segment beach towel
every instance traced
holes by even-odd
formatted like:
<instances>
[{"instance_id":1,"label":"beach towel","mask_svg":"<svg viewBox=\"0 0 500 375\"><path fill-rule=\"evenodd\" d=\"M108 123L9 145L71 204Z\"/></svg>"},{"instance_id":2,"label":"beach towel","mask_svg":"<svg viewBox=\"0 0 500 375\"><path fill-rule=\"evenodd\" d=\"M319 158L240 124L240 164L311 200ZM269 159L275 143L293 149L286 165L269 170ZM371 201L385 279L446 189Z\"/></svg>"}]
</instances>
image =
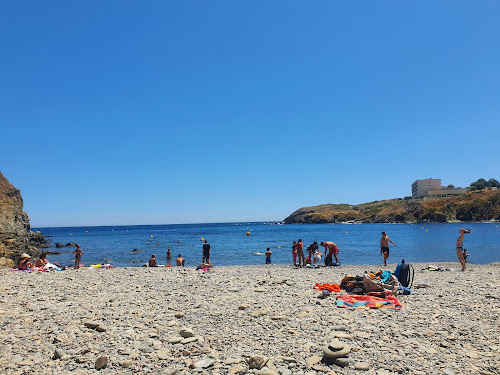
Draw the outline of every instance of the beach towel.
<instances>
[{"instance_id":1,"label":"beach towel","mask_svg":"<svg viewBox=\"0 0 500 375\"><path fill-rule=\"evenodd\" d=\"M373 308L384 308L399 309L403 309L403 305L392 294L388 294L386 298L380 298L366 295L362 296L358 295L337 295L337 307L356 309Z\"/></svg>"},{"instance_id":2,"label":"beach towel","mask_svg":"<svg viewBox=\"0 0 500 375\"><path fill-rule=\"evenodd\" d=\"M327 284L329 283L322 284L316 283L313 288L317 290L323 291L324 289L331 291L329 292L334 292L339 293L340 291L340 285L338 284Z\"/></svg>"}]
</instances>

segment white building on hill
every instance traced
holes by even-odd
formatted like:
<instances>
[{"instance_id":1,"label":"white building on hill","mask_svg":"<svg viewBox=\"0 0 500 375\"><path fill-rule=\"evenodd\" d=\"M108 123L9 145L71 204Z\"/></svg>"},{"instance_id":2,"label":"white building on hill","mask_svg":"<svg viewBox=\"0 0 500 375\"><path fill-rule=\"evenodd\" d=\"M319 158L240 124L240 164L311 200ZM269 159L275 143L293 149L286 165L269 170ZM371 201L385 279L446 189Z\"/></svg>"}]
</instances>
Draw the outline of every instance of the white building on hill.
<instances>
[{"instance_id":1,"label":"white building on hill","mask_svg":"<svg viewBox=\"0 0 500 375\"><path fill-rule=\"evenodd\" d=\"M454 196L458 196L464 194L468 191L468 188L456 188L452 186L444 187L441 184L441 179L431 179L417 180L412 183L412 199L428 199L450 197Z\"/></svg>"}]
</instances>

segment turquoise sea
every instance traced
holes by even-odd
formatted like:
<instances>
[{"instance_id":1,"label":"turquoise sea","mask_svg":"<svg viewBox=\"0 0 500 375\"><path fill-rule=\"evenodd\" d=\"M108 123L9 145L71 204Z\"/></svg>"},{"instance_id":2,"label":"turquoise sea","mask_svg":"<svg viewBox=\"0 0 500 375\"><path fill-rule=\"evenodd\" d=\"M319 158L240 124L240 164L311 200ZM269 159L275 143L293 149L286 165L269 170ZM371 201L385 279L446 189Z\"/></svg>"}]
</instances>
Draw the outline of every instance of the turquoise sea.
<instances>
[{"instance_id":1,"label":"turquoise sea","mask_svg":"<svg viewBox=\"0 0 500 375\"><path fill-rule=\"evenodd\" d=\"M74 227L31 228L42 232L53 244L73 242L80 244L84 252L82 259L84 265L103 263L110 263L115 266L141 266L148 261L151 254L155 253L159 264L166 264L166 250L171 247L173 262L180 252L186 260L186 266L197 266L202 260L202 238L207 239L211 245L211 262L216 265L249 265L264 264L265 257L254 252L263 254L269 246L272 252L272 261L276 264L292 264L291 250L292 241L302 237L305 247L314 241L334 241L339 247L339 260L344 264L383 264L383 259L380 253L379 242L382 230L386 232L398 247L390 246L390 263L396 263L404 259L409 262L441 262L448 261L457 262L455 244L460 227L472 228L472 232L465 237L464 246L470 254L468 262L474 264L483 264L500 261L500 223L420 224L316 224L278 225L270 223L243 222L239 223L127 226ZM72 265L74 247L67 247L59 249L50 248L54 251L61 251L61 255L48 255L49 260L63 265ZM132 249L137 249L142 252L133 253Z\"/></svg>"}]
</instances>

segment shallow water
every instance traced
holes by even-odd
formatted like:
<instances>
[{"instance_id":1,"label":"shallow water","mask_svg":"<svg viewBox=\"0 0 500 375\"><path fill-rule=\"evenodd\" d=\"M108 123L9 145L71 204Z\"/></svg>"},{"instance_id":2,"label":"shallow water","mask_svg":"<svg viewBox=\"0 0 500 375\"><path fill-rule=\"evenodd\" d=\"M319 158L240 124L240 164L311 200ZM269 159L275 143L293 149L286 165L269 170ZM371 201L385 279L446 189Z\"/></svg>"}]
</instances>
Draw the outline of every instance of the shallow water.
<instances>
[{"instance_id":1,"label":"shallow water","mask_svg":"<svg viewBox=\"0 0 500 375\"><path fill-rule=\"evenodd\" d=\"M180 252L186 260L186 266L195 266L202 261L202 237L208 240L211 245L211 262L216 265L252 265L265 263L265 256L253 252L264 253L269 246L272 252L272 262L278 264L292 264L291 248L292 241L302 237L304 244L304 248L314 241L334 241L339 247L339 260L344 264L383 264L379 243L382 231L386 231L397 247L390 244L390 263L396 263L404 259L408 262L434 262L457 261L455 245L460 227L472 228L472 233L465 236L464 246L471 255L467 261L474 264L483 264L500 261L500 228L498 223L396 224L313 224L273 225L266 223L244 223L131 226L32 228L40 231L54 243L74 242L80 244L84 252L82 259L82 264L110 263L116 266L141 266L148 261L151 254L155 253L159 264L167 264L166 255L167 247L172 249L172 263ZM49 260L64 265L71 265L73 248L51 249L61 251L61 255L48 255ZM134 248L144 252L131 253Z\"/></svg>"}]
</instances>

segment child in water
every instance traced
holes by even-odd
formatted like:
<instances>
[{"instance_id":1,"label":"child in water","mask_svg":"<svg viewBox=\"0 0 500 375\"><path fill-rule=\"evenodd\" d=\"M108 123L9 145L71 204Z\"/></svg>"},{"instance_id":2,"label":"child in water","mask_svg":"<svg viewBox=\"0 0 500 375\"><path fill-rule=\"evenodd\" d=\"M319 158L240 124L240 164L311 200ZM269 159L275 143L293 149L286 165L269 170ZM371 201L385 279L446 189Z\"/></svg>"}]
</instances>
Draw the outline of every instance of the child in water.
<instances>
[{"instance_id":1,"label":"child in water","mask_svg":"<svg viewBox=\"0 0 500 375\"><path fill-rule=\"evenodd\" d=\"M272 251L271 253L270 248L267 248L267 250L265 254L266 256L266 264L273 264L271 263L271 259Z\"/></svg>"}]
</instances>

